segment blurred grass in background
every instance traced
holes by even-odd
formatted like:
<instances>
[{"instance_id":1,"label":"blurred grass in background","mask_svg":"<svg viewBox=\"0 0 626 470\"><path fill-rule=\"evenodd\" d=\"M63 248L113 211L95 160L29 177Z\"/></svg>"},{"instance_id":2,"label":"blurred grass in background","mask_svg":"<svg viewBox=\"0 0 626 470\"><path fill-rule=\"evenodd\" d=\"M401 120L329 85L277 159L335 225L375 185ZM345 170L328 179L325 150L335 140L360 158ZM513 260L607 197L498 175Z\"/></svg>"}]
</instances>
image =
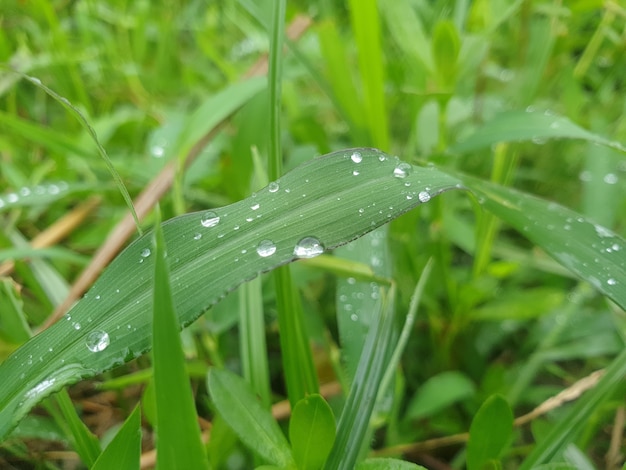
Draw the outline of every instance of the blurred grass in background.
<instances>
[{"instance_id":1,"label":"blurred grass in background","mask_svg":"<svg viewBox=\"0 0 626 470\"><path fill-rule=\"evenodd\" d=\"M302 14L313 22L305 33L287 44L283 61L282 142L285 171L317 155L352 146L375 146L413 163L430 163L521 189L563 204L622 234L626 220L625 156L605 147L574 140L516 139L515 118L510 121L505 142L465 150L461 144L484 125L496 125L506 111L564 115L582 127L613 140L625 142L626 10L616 2L581 1L349 1L321 0L317 2L287 2L287 24ZM164 219L195 210L221 206L240 200L265 184L269 144L268 93L261 87L249 89L241 107L228 93L219 102L209 100L241 79L269 49L270 1L3 1L0 7L0 60L9 68L35 77L79 108L90 121L132 196L137 196L171 162L176 171L170 190L159 200ZM567 274L560 266L491 216L475 213L467 196L448 193L393 222L384 237L389 249L378 258L365 257L376 273L397 282L396 310L406 313L414 287L429 258L435 258L433 272L422 299L422 311L409 338L388 408L381 410L374 446L381 449L467 431L478 408L494 392L506 396L517 417L598 368L624 348L626 320L622 311ZM76 118L41 90L5 69L0 76L0 243L4 260L15 259L14 270L2 267L0 309L22 312L23 323L1 332L0 353L4 359L46 320L127 209L92 140ZM252 298L264 311L271 402L286 398L277 330L276 301L270 278L265 278L247 294L231 295L183 333L183 344L192 378L203 378L208 364L243 370L237 312ZM337 360L337 348L360 351L365 332L350 337L341 323L353 308L361 318L370 306L358 304L365 295L379 295L374 287L351 288L352 277L336 279L329 270L295 264L292 278L303 299L302 306L319 382L351 381ZM100 437L127 416L142 393L150 360L144 357L101 377L116 394L98 391L88 382L71 389L85 421ZM624 401L612 400L595 413L575 444L587 464L611 469L611 425ZM70 223L44 258L27 250L17 257L8 250L41 234L88 201L92 201L83 223ZM225 446L208 450L211 463L222 468L249 468L255 460L224 430ZM505 468L513 468L529 442L545 434L562 409L517 432ZM408 457L433 468L445 462L456 469L464 457L459 445L408 453ZM184 163L193 145L206 134L207 120L230 106L241 108L201 147L191 165ZM14 439L2 455L37 464L36 448ZM341 257L360 260L377 244L376 235L341 250ZM199 415L212 417L203 379L197 381ZM48 420L35 437L64 442L53 420ZM329 400L335 411L341 407L341 395ZM146 426L154 422L144 398ZM346 370L355 366L347 356Z\"/></svg>"}]
</instances>

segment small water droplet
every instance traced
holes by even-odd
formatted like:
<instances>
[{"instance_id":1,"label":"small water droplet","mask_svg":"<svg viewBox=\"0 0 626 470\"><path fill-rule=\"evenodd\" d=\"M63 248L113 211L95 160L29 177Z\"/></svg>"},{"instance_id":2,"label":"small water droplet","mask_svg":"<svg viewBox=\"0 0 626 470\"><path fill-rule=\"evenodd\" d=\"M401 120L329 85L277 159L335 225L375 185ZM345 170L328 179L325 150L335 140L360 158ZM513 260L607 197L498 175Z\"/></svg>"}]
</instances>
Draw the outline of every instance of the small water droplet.
<instances>
[{"instance_id":1,"label":"small water droplet","mask_svg":"<svg viewBox=\"0 0 626 470\"><path fill-rule=\"evenodd\" d=\"M193 240L198 240L202 238L202 234L200 233L196 233L193 238L195 239Z\"/></svg>"},{"instance_id":2,"label":"small water droplet","mask_svg":"<svg viewBox=\"0 0 626 470\"><path fill-rule=\"evenodd\" d=\"M86 345L89 350L93 352L100 352L104 350L108 347L110 343L110 339L109 334L105 332L100 330L96 330L89 334L86 340Z\"/></svg>"},{"instance_id":3,"label":"small water droplet","mask_svg":"<svg viewBox=\"0 0 626 470\"><path fill-rule=\"evenodd\" d=\"M603 177L603 181L607 184L611 184L612 185L617 183L618 181L618 176L613 173L608 173Z\"/></svg>"},{"instance_id":4,"label":"small water droplet","mask_svg":"<svg viewBox=\"0 0 626 470\"><path fill-rule=\"evenodd\" d=\"M358 315L353 313L353 314L350 315L350 317L351 321L352 321L356 322L358 319Z\"/></svg>"},{"instance_id":5,"label":"small water droplet","mask_svg":"<svg viewBox=\"0 0 626 470\"><path fill-rule=\"evenodd\" d=\"M617 284L617 282L614 278L610 278L607 280L607 284L613 286Z\"/></svg>"},{"instance_id":6,"label":"small water droplet","mask_svg":"<svg viewBox=\"0 0 626 470\"><path fill-rule=\"evenodd\" d=\"M202 216L201 221L201 225L204 227L208 228L216 226L220 221L220 217L214 212L212 211L208 211Z\"/></svg>"},{"instance_id":7,"label":"small water droplet","mask_svg":"<svg viewBox=\"0 0 626 470\"><path fill-rule=\"evenodd\" d=\"M357 170L353 170L352 174L354 175L352 176L357 176L361 173Z\"/></svg>"},{"instance_id":8,"label":"small water droplet","mask_svg":"<svg viewBox=\"0 0 626 470\"><path fill-rule=\"evenodd\" d=\"M418 199L423 203L428 202L431 198L431 196L429 192L425 191L421 191L418 195Z\"/></svg>"},{"instance_id":9,"label":"small water droplet","mask_svg":"<svg viewBox=\"0 0 626 470\"><path fill-rule=\"evenodd\" d=\"M269 183L268 189L270 193L274 193L278 191L279 189L279 187L278 183L274 182L270 182L272 183Z\"/></svg>"},{"instance_id":10,"label":"small water droplet","mask_svg":"<svg viewBox=\"0 0 626 470\"><path fill-rule=\"evenodd\" d=\"M256 249L258 255L262 257L268 257L272 255L276 252L276 245L270 240L262 240L258 245Z\"/></svg>"},{"instance_id":11,"label":"small water droplet","mask_svg":"<svg viewBox=\"0 0 626 470\"><path fill-rule=\"evenodd\" d=\"M251 208L254 211L258 210L260 208L260 204L258 203L256 203L252 205Z\"/></svg>"},{"instance_id":12,"label":"small water droplet","mask_svg":"<svg viewBox=\"0 0 626 470\"><path fill-rule=\"evenodd\" d=\"M81 324L79 322L75 322L74 321L73 326L75 330L80 330L81 328Z\"/></svg>"},{"instance_id":13,"label":"small water droplet","mask_svg":"<svg viewBox=\"0 0 626 470\"><path fill-rule=\"evenodd\" d=\"M353 152L350 158L355 163L360 163L362 160L362 155L360 154L361 153L356 151L354 152Z\"/></svg>"},{"instance_id":14,"label":"small water droplet","mask_svg":"<svg viewBox=\"0 0 626 470\"><path fill-rule=\"evenodd\" d=\"M318 239L314 237L304 237L297 243L294 249L294 255L300 258L312 258L321 254L324 252L324 247Z\"/></svg>"},{"instance_id":15,"label":"small water droplet","mask_svg":"<svg viewBox=\"0 0 626 470\"><path fill-rule=\"evenodd\" d=\"M401 163L395 167L393 172L393 176L397 178L405 178L411 173L412 167L407 163Z\"/></svg>"},{"instance_id":16,"label":"small water droplet","mask_svg":"<svg viewBox=\"0 0 626 470\"><path fill-rule=\"evenodd\" d=\"M151 250L148 248L144 248L141 252L140 254L142 258L146 258L150 256L151 254Z\"/></svg>"}]
</instances>

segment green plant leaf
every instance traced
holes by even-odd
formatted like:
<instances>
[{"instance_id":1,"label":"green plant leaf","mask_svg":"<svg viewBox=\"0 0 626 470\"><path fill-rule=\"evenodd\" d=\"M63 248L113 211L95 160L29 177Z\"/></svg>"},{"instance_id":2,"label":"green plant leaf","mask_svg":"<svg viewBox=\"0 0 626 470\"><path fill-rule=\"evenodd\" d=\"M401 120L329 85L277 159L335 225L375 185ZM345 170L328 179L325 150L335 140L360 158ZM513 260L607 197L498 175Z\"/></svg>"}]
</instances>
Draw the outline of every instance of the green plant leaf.
<instances>
[{"instance_id":1,"label":"green plant leaf","mask_svg":"<svg viewBox=\"0 0 626 470\"><path fill-rule=\"evenodd\" d=\"M90 470L106 470L114 468L117 470L135 470L140 467L141 445L141 415L140 408L138 405L125 421L112 440L102 452Z\"/></svg>"},{"instance_id":2,"label":"green plant leaf","mask_svg":"<svg viewBox=\"0 0 626 470\"><path fill-rule=\"evenodd\" d=\"M456 83L458 72L458 63L457 63L461 45L460 37L453 22L448 20L437 22L433 30L432 45L432 56L434 60L436 74L438 83L444 92L452 92Z\"/></svg>"},{"instance_id":3,"label":"green plant leaf","mask_svg":"<svg viewBox=\"0 0 626 470\"><path fill-rule=\"evenodd\" d=\"M460 181L431 167L413 167L374 149L355 149L337 152L309 161L245 200L213 211L186 214L163 223L164 237L168 246L173 300L181 326L185 327L243 281L301 257L310 257L353 240L446 190L460 187ZM25 344L0 366L0 374L7 385L0 390L0 440L42 398L65 385L110 369L146 352L151 346L151 321L145 313L151 308L153 260L150 235L144 235L131 244L111 264L89 291L64 318ZM93 341L106 335L108 342Z\"/></svg>"},{"instance_id":4,"label":"green plant leaf","mask_svg":"<svg viewBox=\"0 0 626 470\"><path fill-rule=\"evenodd\" d=\"M356 470L426 470L426 468L422 466L410 462L389 458L371 458L359 463L356 467Z\"/></svg>"},{"instance_id":5,"label":"green plant leaf","mask_svg":"<svg viewBox=\"0 0 626 470\"><path fill-rule=\"evenodd\" d=\"M189 381L189 377L185 368L185 360L180 337L180 328L172 300L169 271L166 259L166 247L161 227L158 222L154 233L155 267L153 298L153 369L156 404L157 432L157 467L164 469L187 468L200 469L209 467L200 434L195 407Z\"/></svg>"},{"instance_id":6,"label":"green plant leaf","mask_svg":"<svg viewBox=\"0 0 626 470\"><path fill-rule=\"evenodd\" d=\"M498 395L493 395L486 400L473 418L470 430L470 435L467 447L467 470L482 470L490 461L497 461L500 455L509 443L512 434L513 424L513 414L508 404L504 398Z\"/></svg>"},{"instance_id":7,"label":"green plant leaf","mask_svg":"<svg viewBox=\"0 0 626 470\"><path fill-rule=\"evenodd\" d=\"M472 396L475 392L475 385L463 374L456 371L447 371L430 378L419 388L416 394L410 402L407 411L407 417L413 419L418 419L434 415L443 409L450 406L459 401Z\"/></svg>"},{"instance_id":8,"label":"green plant leaf","mask_svg":"<svg viewBox=\"0 0 626 470\"><path fill-rule=\"evenodd\" d=\"M71 438L74 449L80 457L82 462L90 468L97 459L101 452L101 448L98 439L87 427L80 418L67 390L62 390L51 398L57 403L61 415L57 419L58 424L62 423L66 430L67 437Z\"/></svg>"},{"instance_id":9,"label":"green plant leaf","mask_svg":"<svg viewBox=\"0 0 626 470\"><path fill-rule=\"evenodd\" d=\"M321 395L314 394L300 400L296 405L293 410L289 425L289 435L291 443L293 456L299 470L322 468L334 443L336 432L336 426L334 416L330 407Z\"/></svg>"},{"instance_id":10,"label":"green plant leaf","mask_svg":"<svg viewBox=\"0 0 626 470\"><path fill-rule=\"evenodd\" d=\"M7 278L0 278L0 335L3 340L7 340L14 344L20 344L28 340L31 336L31 332L26 319L25 313L23 309L23 302L20 294L14 281Z\"/></svg>"},{"instance_id":11,"label":"green plant leaf","mask_svg":"<svg viewBox=\"0 0 626 470\"><path fill-rule=\"evenodd\" d=\"M211 369L208 378L208 385L211 396L219 413L238 436L242 442L265 460L280 467L286 467L294 463L288 443L280 428L269 411L262 406L245 381L233 373L226 370Z\"/></svg>"},{"instance_id":12,"label":"green plant leaf","mask_svg":"<svg viewBox=\"0 0 626 470\"><path fill-rule=\"evenodd\" d=\"M395 285L392 284L388 292L384 294L381 310L381 314L375 317L365 342L349 394L339 419L336 439L325 466L326 469L354 469L364 445L368 441L365 437L369 429L370 422L376 401L384 375L393 354L393 341L395 322L393 305L395 297Z\"/></svg>"},{"instance_id":13,"label":"green plant leaf","mask_svg":"<svg viewBox=\"0 0 626 470\"><path fill-rule=\"evenodd\" d=\"M463 176L464 182L478 197L484 208L492 212L512 226L576 275L589 282L597 289L622 307L626 309L626 241L610 230L571 210L553 202L549 202L513 189L503 187L470 177Z\"/></svg>"},{"instance_id":14,"label":"green plant leaf","mask_svg":"<svg viewBox=\"0 0 626 470\"><path fill-rule=\"evenodd\" d=\"M510 111L500 114L479 128L474 133L451 148L451 152L469 152L488 147L499 142L522 141L544 141L548 139L581 139L610 147L626 154L626 148L619 143L593 133L575 124L565 117L548 112L531 111Z\"/></svg>"}]
</instances>

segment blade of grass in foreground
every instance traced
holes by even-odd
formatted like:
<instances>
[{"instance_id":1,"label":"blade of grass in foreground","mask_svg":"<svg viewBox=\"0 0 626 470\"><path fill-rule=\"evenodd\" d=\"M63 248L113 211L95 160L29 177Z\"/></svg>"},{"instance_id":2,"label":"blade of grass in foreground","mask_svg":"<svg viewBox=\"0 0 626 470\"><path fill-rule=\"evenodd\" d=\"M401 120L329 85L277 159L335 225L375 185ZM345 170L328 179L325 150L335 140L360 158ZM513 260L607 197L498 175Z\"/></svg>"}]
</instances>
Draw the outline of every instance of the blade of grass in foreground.
<instances>
[{"instance_id":1,"label":"blade of grass in foreground","mask_svg":"<svg viewBox=\"0 0 626 470\"><path fill-rule=\"evenodd\" d=\"M208 468L208 462L201 439L193 398L190 387L189 378L185 368L185 361L179 332L180 327L172 301L169 271L166 259L166 247L161 227L157 222L155 234L155 262L153 318L153 365L155 392L157 411L157 467L164 469L182 468L197 469Z\"/></svg>"},{"instance_id":2,"label":"blade of grass in foreground","mask_svg":"<svg viewBox=\"0 0 626 470\"><path fill-rule=\"evenodd\" d=\"M412 167L375 149L356 149L333 153L307 162L243 201L212 211L187 214L165 222L163 228L170 264L172 294L180 325L186 326L238 285L258 274L297 259L311 257L355 239L446 190L460 187L460 181L433 168ZM0 439L4 437L39 400L66 385L115 367L146 352L151 346L151 324L150 315L154 261L150 234L139 238L117 257L91 289L64 318L24 345L0 366L0 373L6 385L0 391Z\"/></svg>"}]
</instances>

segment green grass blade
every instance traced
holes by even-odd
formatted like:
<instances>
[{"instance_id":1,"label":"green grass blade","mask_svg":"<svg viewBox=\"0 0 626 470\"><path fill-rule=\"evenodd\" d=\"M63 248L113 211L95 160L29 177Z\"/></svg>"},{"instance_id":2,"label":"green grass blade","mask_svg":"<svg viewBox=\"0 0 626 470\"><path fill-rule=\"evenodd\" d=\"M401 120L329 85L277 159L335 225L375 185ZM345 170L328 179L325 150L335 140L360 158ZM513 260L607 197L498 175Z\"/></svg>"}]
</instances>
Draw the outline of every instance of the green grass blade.
<instances>
[{"instance_id":1,"label":"green grass blade","mask_svg":"<svg viewBox=\"0 0 626 470\"><path fill-rule=\"evenodd\" d=\"M283 468L294 464L288 443L279 426L269 411L262 406L243 379L226 370L211 369L208 379L208 385L211 396L218 411L228 424L236 433L243 443L268 462Z\"/></svg>"},{"instance_id":2,"label":"green grass blade","mask_svg":"<svg viewBox=\"0 0 626 470\"><path fill-rule=\"evenodd\" d=\"M544 250L572 272L590 283L598 290L622 307L626 309L626 240L602 226L567 208L512 189L491 184L484 181L464 176L464 182L479 198L484 208L492 212L522 233L526 237Z\"/></svg>"},{"instance_id":3,"label":"green grass blade","mask_svg":"<svg viewBox=\"0 0 626 470\"><path fill-rule=\"evenodd\" d=\"M180 337L180 328L172 300L169 271L166 258L166 245L161 228L158 224L154 234L155 242L153 324L153 367L157 413L157 467L163 469L197 469L208 468L208 461L201 438L188 374L185 368L185 360Z\"/></svg>"},{"instance_id":4,"label":"green grass blade","mask_svg":"<svg viewBox=\"0 0 626 470\"><path fill-rule=\"evenodd\" d=\"M422 466L409 462L396 459L386 458L370 458L372 459L367 459L361 462L356 466L356 470L426 470L426 468Z\"/></svg>"},{"instance_id":5,"label":"green grass blade","mask_svg":"<svg viewBox=\"0 0 626 470\"><path fill-rule=\"evenodd\" d=\"M393 346L391 342L393 336L395 321L393 313L393 306L396 288L392 285L385 297L381 313L372 325L366 340L350 392L343 409L338 423L336 440L324 468L329 469L351 469L355 467L364 444L364 438L368 432L371 417L382 380L389 362Z\"/></svg>"},{"instance_id":6,"label":"green grass blade","mask_svg":"<svg viewBox=\"0 0 626 470\"><path fill-rule=\"evenodd\" d=\"M114 468L117 470L136 470L140 468L141 445L141 410L138 405L126 420L113 439L102 452L90 470L108 470Z\"/></svg>"},{"instance_id":7,"label":"green grass blade","mask_svg":"<svg viewBox=\"0 0 626 470\"><path fill-rule=\"evenodd\" d=\"M72 402L67 390L62 390L52 398L54 398L61 412L64 422L67 426L70 433L74 449L78 454L85 465L91 467L97 459L101 452L100 444L97 438L86 426L80 419Z\"/></svg>"},{"instance_id":8,"label":"green grass blade","mask_svg":"<svg viewBox=\"0 0 626 470\"><path fill-rule=\"evenodd\" d=\"M359 149L360 162L353 161L354 150L340 151L305 163L248 199L214 211L187 214L162 223L170 262L172 295L181 326L185 327L243 281L303 256L313 256L324 248L328 250L351 241L448 189L456 188L460 180L430 168L412 167L373 149ZM7 385L0 390L0 439L41 399L67 384L112 368L146 352L151 346L151 323L144 313L151 308L153 262L150 236L143 236L131 244L106 270L92 288L63 319L28 342L0 366L0 374ZM315 237L321 245L302 246L307 237ZM272 251L258 245L265 240L272 241ZM28 365L29 355L33 356L32 364Z\"/></svg>"},{"instance_id":9,"label":"green grass blade","mask_svg":"<svg viewBox=\"0 0 626 470\"><path fill-rule=\"evenodd\" d=\"M239 316L240 354L244 376L254 391L260 398L263 405L269 409L271 402L271 390L269 382L269 368L267 357L262 288L261 278L257 278L246 283L239 288Z\"/></svg>"},{"instance_id":10,"label":"green grass blade","mask_svg":"<svg viewBox=\"0 0 626 470\"><path fill-rule=\"evenodd\" d=\"M0 324L3 326L0 332L2 340L15 344L21 344L27 341L31 336L31 331L27 321L22 298L17 285L12 279L6 278L0 278Z\"/></svg>"},{"instance_id":11,"label":"green grass blade","mask_svg":"<svg viewBox=\"0 0 626 470\"><path fill-rule=\"evenodd\" d=\"M372 144L384 150L389 150L389 136L384 88L384 75L383 56L380 38L380 20L376 0L350 0L350 16L356 42L356 46L359 51L358 62L363 89L364 109L367 119L368 128Z\"/></svg>"},{"instance_id":12,"label":"green grass blade","mask_svg":"<svg viewBox=\"0 0 626 470\"><path fill-rule=\"evenodd\" d=\"M575 124L565 117L548 112L531 111L511 111L500 114L479 128L474 133L451 148L451 152L469 152L488 147L499 142L524 141L544 141L548 139L580 139L610 147L626 154L626 149L619 142L613 141L589 131Z\"/></svg>"},{"instance_id":13,"label":"green grass blade","mask_svg":"<svg viewBox=\"0 0 626 470\"><path fill-rule=\"evenodd\" d=\"M486 400L475 415L472 421L467 449L467 470L479 470L489 467L497 466L499 457L509 443L513 429L513 414L510 407L505 399L498 395L493 395Z\"/></svg>"},{"instance_id":14,"label":"green grass blade","mask_svg":"<svg viewBox=\"0 0 626 470\"><path fill-rule=\"evenodd\" d=\"M163 223L163 229L171 262L172 292L180 324L185 327L243 281L302 256L313 256L317 251L307 251L295 256L294 250L305 237L316 237L327 250L346 243L368 232L445 190L456 188L459 181L432 168L414 168L377 150L359 148L360 162L353 161L354 150L338 152L307 162L249 198L216 211L186 214ZM109 267L92 288L63 319L27 343L0 366L0 373L9 385L0 390L0 439L41 399L64 385L115 367L146 352L151 346L151 323L144 313L151 305L153 255L150 236L143 236L130 245ZM268 239L276 248L272 254L258 245ZM109 341L95 348L93 338L106 335ZM27 368L29 354L37 359Z\"/></svg>"},{"instance_id":15,"label":"green grass blade","mask_svg":"<svg viewBox=\"0 0 626 470\"><path fill-rule=\"evenodd\" d=\"M293 406L307 394L319 392L319 387L304 323L303 311L298 293L293 285L289 267L285 266L277 269L274 275L276 294L276 304L280 333L280 342L284 373L289 400ZM268 172L269 178L273 180L281 176L282 172L281 127L280 123L281 109L282 74L282 56L285 12L286 4L285 0L274 0L271 27L270 58L269 71L270 130Z\"/></svg>"},{"instance_id":16,"label":"green grass blade","mask_svg":"<svg viewBox=\"0 0 626 470\"><path fill-rule=\"evenodd\" d=\"M23 74L19 74L32 84L41 89L67 109L73 113L83 127L85 128L95 144L101 157L102 157L132 215L136 226L140 235L142 232L138 218L131 198L121 177L112 163L105 149L102 145L94 129L89 123L87 119L78 108L71 103L68 99L61 96L50 88L42 84L38 78L33 77Z\"/></svg>"},{"instance_id":17,"label":"green grass blade","mask_svg":"<svg viewBox=\"0 0 626 470\"><path fill-rule=\"evenodd\" d=\"M547 435L536 446L519 468L519 470L530 470L548 462L560 453L578 436L580 431L589 421L593 414L597 412L601 405L609 399L618 387L624 388L624 378L626 374L626 349L605 369L604 374L596 386L575 403L564 418L560 419Z\"/></svg>"}]
</instances>

